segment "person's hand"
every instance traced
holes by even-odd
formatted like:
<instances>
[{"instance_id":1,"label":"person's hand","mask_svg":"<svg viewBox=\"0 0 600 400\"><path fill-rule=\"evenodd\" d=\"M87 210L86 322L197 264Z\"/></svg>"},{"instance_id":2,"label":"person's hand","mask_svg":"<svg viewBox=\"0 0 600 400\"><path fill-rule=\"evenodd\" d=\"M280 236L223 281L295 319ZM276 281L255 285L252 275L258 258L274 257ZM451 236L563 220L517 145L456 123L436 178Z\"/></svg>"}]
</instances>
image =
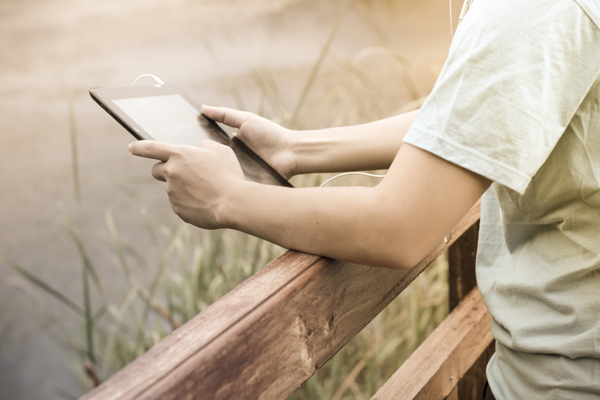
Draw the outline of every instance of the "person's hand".
<instances>
[{"instance_id":1,"label":"person's hand","mask_svg":"<svg viewBox=\"0 0 600 400\"><path fill-rule=\"evenodd\" d=\"M166 182L166 189L173 211L183 220L198 227L208 229L215 229L226 227L226 223L219 212L230 193L236 190L239 184L244 181L244 175L239 164L231 148L210 140L203 141L198 147L170 144L147 140L129 143L128 150L134 155L162 161L153 166L152 174L155 179Z\"/></svg>"},{"instance_id":2,"label":"person's hand","mask_svg":"<svg viewBox=\"0 0 600 400\"><path fill-rule=\"evenodd\" d=\"M216 121L238 129L236 135L239 139L247 145L263 159L286 179L288 179L297 173L297 164L293 149L293 132L273 122L249 112L240 111L228 108L203 106L203 114Z\"/></svg>"}]
</instances>

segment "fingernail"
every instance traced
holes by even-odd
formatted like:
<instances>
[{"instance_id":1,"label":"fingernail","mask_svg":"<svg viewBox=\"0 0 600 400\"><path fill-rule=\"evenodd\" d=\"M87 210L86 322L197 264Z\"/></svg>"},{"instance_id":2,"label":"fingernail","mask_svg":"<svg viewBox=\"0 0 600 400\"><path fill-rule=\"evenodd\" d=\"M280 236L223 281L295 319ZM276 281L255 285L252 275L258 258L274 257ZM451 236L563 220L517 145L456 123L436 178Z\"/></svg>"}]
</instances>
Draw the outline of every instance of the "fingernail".
<instances>
[{"instance_id":1,"label":"fingernail","mask_svg":"<svg viewBox=\"0 0 600 400\"><path fill-rule=\"evenodd\" d=\"M130 153L132 153L133 145L133 143L129 143L127 148Z\"/></svg>"}]
</instances>

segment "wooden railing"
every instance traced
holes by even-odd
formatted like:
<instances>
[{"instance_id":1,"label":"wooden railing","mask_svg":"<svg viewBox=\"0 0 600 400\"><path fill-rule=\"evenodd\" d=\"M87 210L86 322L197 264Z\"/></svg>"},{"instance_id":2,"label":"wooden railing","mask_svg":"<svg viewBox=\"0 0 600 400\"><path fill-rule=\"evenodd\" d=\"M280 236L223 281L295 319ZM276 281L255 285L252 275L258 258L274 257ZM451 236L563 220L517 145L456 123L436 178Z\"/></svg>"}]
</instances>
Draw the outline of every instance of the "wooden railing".
<instances>
[{"instance_id":1,"label":"wooden railing","mask_svg":"<svg viewBox=\"0 0 600 400\"><path fill-rule=\"evenodd\" d=\"M410 270L379 269L290 251L277 259L153 347L145 354L88 394L83 399L285 399L330 359L400 293L433 261L449 248L450 306L454 309L446 319L376 394L374 399L413 399L478 398L485 380L484 368L491 351L490 317L475 286L474 263L480 207L478 202L453 230L450 242L439 246L423 261Z\"/></svg>"}]
</instances>

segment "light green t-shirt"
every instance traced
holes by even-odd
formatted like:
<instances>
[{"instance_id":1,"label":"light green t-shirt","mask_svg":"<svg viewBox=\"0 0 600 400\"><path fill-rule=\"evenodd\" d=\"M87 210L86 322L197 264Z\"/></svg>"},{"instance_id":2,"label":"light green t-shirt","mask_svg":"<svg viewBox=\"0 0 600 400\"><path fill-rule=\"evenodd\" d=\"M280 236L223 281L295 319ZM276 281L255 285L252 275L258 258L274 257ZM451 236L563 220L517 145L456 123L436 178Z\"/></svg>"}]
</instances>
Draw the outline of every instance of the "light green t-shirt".
<instances>
[{"instance_id":1,"label":"light green t-shirt","mask_svg":"<svg viewBox=\"0 0 600 400\"><path fill-rule=\"evenodd\" d=\"M493 318L492 329L498 349L486 369L491 388L498 400L527 399L600 399L600 28L600 0L476 0L457 32L448 59L434 88L404 141L495 181L483 200L477 267L477 279L483 298Z\"/></svg>"}]
</instances>

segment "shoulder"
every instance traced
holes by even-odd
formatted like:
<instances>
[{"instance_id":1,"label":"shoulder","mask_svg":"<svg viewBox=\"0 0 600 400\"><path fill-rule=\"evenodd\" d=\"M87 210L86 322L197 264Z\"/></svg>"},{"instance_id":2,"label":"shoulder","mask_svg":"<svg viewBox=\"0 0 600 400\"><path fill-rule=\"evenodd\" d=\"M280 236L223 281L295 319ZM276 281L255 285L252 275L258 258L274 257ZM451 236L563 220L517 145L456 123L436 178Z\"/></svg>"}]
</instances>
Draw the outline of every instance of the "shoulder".
<instances>
[{"instance_id":1,"label":"shoulder","mask_svg":"<svg viewBox=\"0 0 600 400\"><path fill-rule=\"evenodd\" d=\"M564 37L577 31L597 31L600 19L600 6L596 0L501 0L474 0L470 9L460 28L457 30L455 44L459 45L466 40L480 45L504 43L510 43L519 47L534 46L551 41L557 37Z\"/></svg>"}]
</instances>

